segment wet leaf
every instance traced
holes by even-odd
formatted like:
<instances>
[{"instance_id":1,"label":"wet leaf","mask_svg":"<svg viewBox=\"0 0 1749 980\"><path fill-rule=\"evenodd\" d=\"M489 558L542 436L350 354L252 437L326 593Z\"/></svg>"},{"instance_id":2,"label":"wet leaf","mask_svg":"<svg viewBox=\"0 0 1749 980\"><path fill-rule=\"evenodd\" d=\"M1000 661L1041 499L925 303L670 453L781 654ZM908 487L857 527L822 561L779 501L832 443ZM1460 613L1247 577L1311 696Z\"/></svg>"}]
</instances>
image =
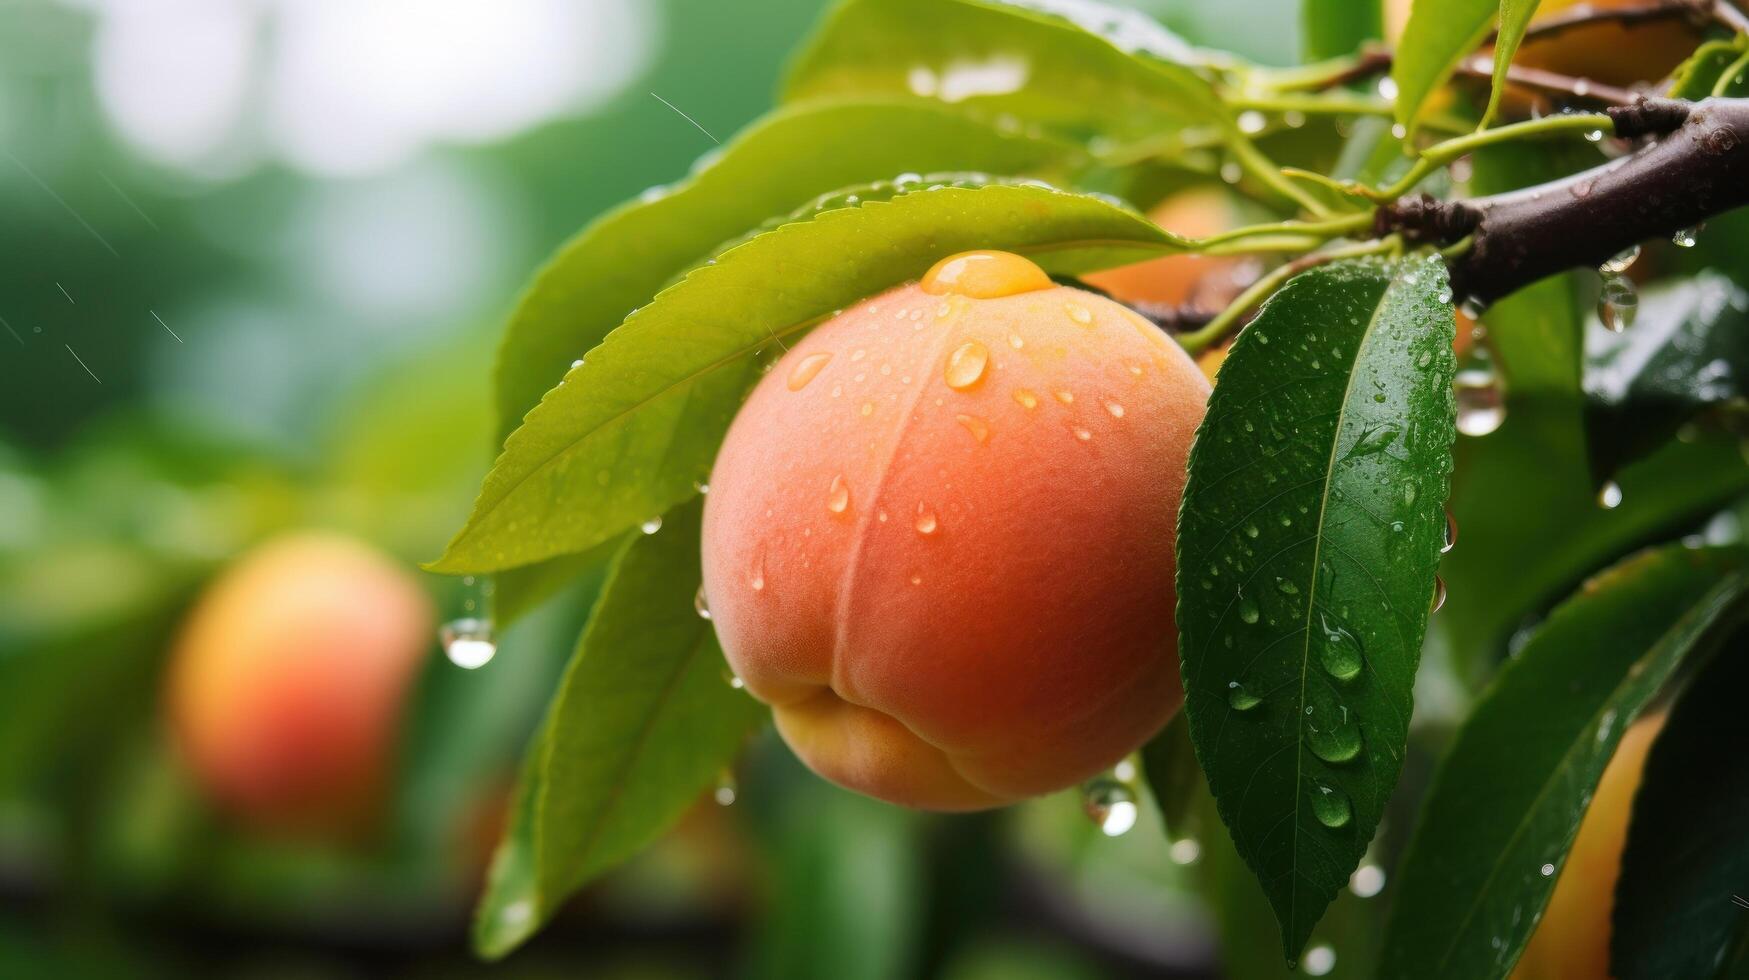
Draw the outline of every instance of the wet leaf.
<instances>
[{"instance_id":1,"label":"wet leaf","mask_svg":"<svg viewBox=\"0 0 1749 980\"><path fill-rule=\"evenodd\" d=\"M1716 658L1688 684L1649 753L1634 804L1614 900L1611 945L1612 974L1620 980L1661 980L1673 977L1712 978L1742 975L1749 959L1749 918L1741 903L1749 900L1749 836L1743 832L1749 809L1749 725L1743 724L1742 693L1749 689L1749 658L1743 655L1744 634L1738 632Z\"/></svg>"},{"instance_id":2,"label":"wet leaf","mask_svg":"<svg viewBox=\"0 0 1749 980\"><path fill-rule=\"evenodd\" d=\"M496 394L501 440L567 371L637 307L647 302L663 285L705 259L717 245L775 215L785 215L811 197L856 183L893 178L903 173L966 169L1008 174L1043 174L1080 152L1063 143L998 128L963 110L921 102L887 100L792 106L777 111L739 135L685 180L605 214L563 247L539 273L511 316L498 356Z\"/></svg>"},{"instance_id":3,"label":"wet leaf","mask_svg":"<svg viewBox=\"0 0 1749 980\"><path fill-rule=\"evenodd\" d=\"M1587 441L1593 478L1600 484L1628 461L1645 455L1669 439L1685 423L1706 409L1749 396L1749 294L1725 276L1710 273L1648 290L1641 298L1634 326L1616 334L1595 320L1587 327L1585 380Z\"/></svg>"},{"instance_id":4,"label":"wet leaf","mask_svg":"<svg viewBox=\"0 0 1749 980\"><path fill-rule=\"evenodd\" d=\"M695 613L692 602L700 581L698 539L702 506L697 500L667 515L662 532L635 536L622 550L525 761L512 828L499 849L475 924L475 946L484 956L501 957L532 934L573 890L653 841L714 783L764 717L764 708L725 681L726 665L709 623Z\"/></svg>"},{"instance_id":5,"label":"wet leaf","mask_svg":"<svg viewBox=\"0 0 1749 980\"><path fill-rule=\"evenodd\" d=\"M1189 836L1194 825L1195 812L1206 793L1206 781L1198 765L1191 740L1187 715L1181 710L1165 728L1145 745L1142 752L1144 774L1162 818L1168 837L1176 841Z\"/></svg>"},{"instance_id":6,"label":"wet leaf","mask_svg":"<svg viewBox=\"0 0 1749 980\"><path fill-rule=\"evenodd\" d=\"M1521 953L1551 892L1594 788L1626 727L1688 655L1710 640L1741 604L1745 585L1745 552L1673 546L1637 554L1596 577L1559 607L1492 684L1455 740L1421 811L1422 819L1396 873L1397 891L1382 957L1381 978L1482 980L1506 977Z\"/></svg>"},{"instance_id":7,"label":"wet leaf","mask_svg":"<svg viewBox=\"0 0 1749 980\"><path fill-rule=\"evenodd\" d=\"M974 248L998 248L1030 255L1050 272L1074 274L1180 249L1183 243L1133 211L1098 197L1071 194L1030 182L970 188L919 189L888 200L835 210L769 232L729 251L663 292L627 320L531 412L488 474L469 520L433 568L450 574L495 571L588 549L694 495L745 392L759 374L758 354L775 355L835 310L921 274L939 257Z\"/></svg>"},{"instance_id":8,"label":"wet leaf","mask_svg":"<svg viewBox=\"0 0 1749 980\"><path fill-rule=\"evenodd\" d=\"M1708 97L1725 73L1744 53L1746 43L1740 38L1734 41L1710 41L1702 45L1673 72L1667 96L1671 98L1697 101Z\"/></svg>"},{"instance_id":9,"label":"wet leaf","mask_svg":"<svg viewBox=\"0 0 1749 980\"><path fill-rule=\"evenodd\" d=\"M1322 913L1363 856L1401 769L1414 679L1441 547L1452 438L1453 318L1444 268L1436 259L1400 263L1352 262L1326 265L1295 278L1267 304L1231 350L1193 449L1178 538L1178 624L1191 736L1227 828L1276 909L1288 958L1296 958Z\"/></svg>"},{"instance_id":10,"label":"wet leaf","mask_svg":"<svg viewBox=\"0 0 1749 980\"><path fill-rule=\"evenodd\" d=\"M783 93L786 100L894 95L920 96L1020 118L1064 135L1122 140L1157 137L1174 128L1199 124L1236 134L1230 118L1207 81L1189 67L1207 57L1141 13L1088 0L851 0L835 9L795 62Z\"/></svg>"}]
</instances>

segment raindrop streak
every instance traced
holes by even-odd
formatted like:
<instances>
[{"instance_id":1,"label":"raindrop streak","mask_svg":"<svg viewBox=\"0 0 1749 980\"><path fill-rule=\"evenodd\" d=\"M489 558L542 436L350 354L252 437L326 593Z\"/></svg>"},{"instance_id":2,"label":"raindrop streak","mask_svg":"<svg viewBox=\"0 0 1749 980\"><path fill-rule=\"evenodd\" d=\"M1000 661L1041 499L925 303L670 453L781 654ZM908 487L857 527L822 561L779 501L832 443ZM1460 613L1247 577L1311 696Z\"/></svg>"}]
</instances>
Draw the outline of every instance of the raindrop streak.
<instances>
[{"instance_id":1,"label":"raindrop streak","mask_svg":"<svg viewBox=\"0 0 1749 980\"><path fill-rule=\"evenodd\" d=\"M695 611L699 617L707 621L713 619L704 586L702 582L695 594L694 607Z\"/></svg>"},{"instance_id":2,"label":"raindrop streak","mask_svg":"<svg viewBox=\"0 0 1749 980\"><path fill-rule=\"evenodd\" d=\"M1336 953L1331 945L1322 943L1307 949L1300 963L1300 970L1310 976L1325 976L1332 971L1336 962Z\"/></svg>"},{"instance_id":3,"label":"raindrop streak","mask_svg":"<svg viewBox=\"0 0 1749 980\"><path fill-rule=\"evenodd\" d=\"M1228 701L1231 708L1237 711L1249 711L1261 703L1261 698L1248 692L1238 681L1230 681L1228 687Z\"/></svg>"},{"instance_id":4,"label":"raindrop streak","mask_svg":"<svg viewBox=\"0 0 1749 980\"><path fill-rule=\"evenodd\" d=\"M493 626L489 619L474 617L462 617L444 624L440 630L440 641L449 660L454 664L465 669L476 669L491 661L496 653L496 643L493 637Z\"/></svg>"},{"instance_id":5,"label":"raindrop streak","mask_svg":"<svg viewBox=\"0 0 1749 980\"><path fill-rule=\"evenodd\" d=\"M959 391L975 384L983 377L988 360L988 350L981 343L971 341L961 345L951 352L944 368L944 378L949 387Z\"/></svg>"},{"instance_id":6,"label":"raindrop streak","mask_svg":"<svg viewBox=\"0 0 1749 980\"><path fill-rule=\"evenodd\" d=\"M643 522L640 526L642 533L648 535L652 535L658 532L663 525L663 518L659 515Z\"/></svg>"},{"instance_id":7,"label":"raindrop streak","mask_svg":"<svg viewBox=\"0 0 1749 980\"><path fill-rule=\"evenodd\" d=\"M842 475L835 475L828 490L827 509L833 513L840 514L846 511L850 502L850 491L847 483Z\"/></svg>"},{"instance_id":8,"label":"raindrop streak","mask_svg":"<svg viewBox=\"0 0 1749 980\"><path fill-rule=\"evenodd\" d=\"M1597 497L1598 505L1605 509L1613 509L1619 506L1623 498L1623 491L1619 484L1612 480L1605 483L1600 489Z\"/></svg>"},{"instance_id":9,"label":"raindrop streak","mask_svg":"<svg viewBox=\"0 0 1749 980\"><path fill-rule=\"evenodd\" d=\"M1361 672L1364 662L1361 646L1357 638L1340 624L1332 624L1326 616L1319 614L1325 637L1325 643L1320 652L1321 665L1333 677L1342 681L1351 680Z\"/></svg>"},{"instance_id":10,"label":"raindrop streak","mask_svg":"<svg viewBox=\"0 0 1749 980\"><path fill-rule=\"evenodd\" d=\"M1109 776L1102 776L1089 781L1082 788L1084 811L1106 837L1118 837L1129 831L1135 824L1139 814L1134 795L1125 784Z\"/></svg>"},{"instance_id":11,"label":"raindrop streak","mask_svg":"<svg viewBox=\"0 0 1749 980\"><path fill-rule=\"evenodd\" d=\"M1321 824L1332 829L1343 827L1351 821L1352 809L1348 798L1340 789L1315 783L1311 796L1311 803L1314 815Z\"/></svg>"},{"instance_id":12,"label":"raindrop streak","mask_svg":"<svg viewBox=\"0 0 1749 980\"><path fill-rule=\"evenodd\" d=\"M790 391L799 391L814 379L831 359L833 354L825 352L818 352L806 356L799 361L791 372L786 385Z\"/></svg>"}]
</instances>

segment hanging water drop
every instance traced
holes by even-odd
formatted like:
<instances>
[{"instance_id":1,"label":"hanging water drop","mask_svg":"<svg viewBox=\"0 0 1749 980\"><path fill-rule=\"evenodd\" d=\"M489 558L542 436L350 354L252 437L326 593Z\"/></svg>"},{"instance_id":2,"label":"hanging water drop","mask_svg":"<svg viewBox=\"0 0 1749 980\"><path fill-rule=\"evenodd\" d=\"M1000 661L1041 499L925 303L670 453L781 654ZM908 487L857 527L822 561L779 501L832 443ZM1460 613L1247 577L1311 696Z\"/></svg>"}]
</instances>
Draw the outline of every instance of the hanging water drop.
<instances>
[{"instance_id":1,"label":"hanging water drop","mask_svg":"<svg viewBox=\"0 0 1749 980\"><path fill-rule=\"evenodd\" d=\"M1125 784L1110 776L1101 776L1087 782L1082 788L1084 811L1106 837L1118 837L1129 831L1134 825L1139 814L1134 794Z\"/></svg>"},{"instance_id":2,"label":"hanging water drop","mask_svg":"<svg viewBox=\"0 0 1749 980\"><path fill-rule=\"evenodd\" d=\"M496 653L496 644L491 620L477 617L462 617L444 624L440 630L440 641L447 657L454 664L465 669L476 669L491 661Z\"/></svg>"},{"instance_id":3,"label":"hanging water drop","mask_svg":"<svg viewBox=\"0 0 1749 980\"><path fill-rule=\"evenodd\" d=\"M1351 892L1359 898L1369 898L1378 895L1383 889L1386 879L1386 872L1377 864L1368 863L1362 865L1351 875L1349 886Z\"/></svg>"},{"instance_id":4,"label":"hanging water drop","mask_svg":"<svg viewBox=\"0 0 1749 980\"><path fill-rule=\"evenodd\" d=\"M1633 245L1602 263L1599 270L1604 275L1618 275L1625 272L1637 261L1641 254L1641 249L1639 245Z\"/></svg>"},{"instance_id":5,"label":"hanging water drop","mask_svg":"<svg viewBox=\"0 0 1749 980\"><path fill-rule=\"evenodd\" d=\"M1603 326L1611 332L1620 333L1632 325L1636 317L1639 301L1637 289L1631 279L1618 274L1605 275L1597 306L1597 314Z\"/></svg>"},{"instance_id":6,"label":"hanging water drop","mask_svg":"<svg viewBox=\"0 0 1749 980\"><path fill-rule=\"evenodd\" d=\"M1332 946L1326 943L1321 943L1307 949L1300 963L1300 970L1309 976L1320 977L1329 974L1333 969L1336 962L1336 954Z\"/></svg>"},{"instance_id":7,"label":"hanging water drop","mask_svg":"<svg viewBox=\"0 0 1749 980\"><path fill-rule=\"evenodd\" d=\"M701 583L695 594L694 605L695 611L700 618L708 621L712 619L707 596L704 585Z\"/></svg>"},{"instance_id":8,"label":"hanging water drop","mask_svg":"<svg viewBox=\"0 0 1749 980\"><path fill-rule=\"evenodd\" d=\"M1455 424L1458 431L1466 436L1485 436L1497 430L1505 419L1505 406L1497 373L1486 358L1477 356L1474 366L1458 371L1453 384L1456 406Z\"/></svg>"},{"instance_id":9,"label":"hanging water drop","mask_svg":"<svg viewBox=\"0 0 1749 980\"><path fill-rule=\"evenodd\" d=\"M641 532L647 535L652 535L660 531L663 525L663 518L659 515L642 522L640 526Z\"/></svg>"},{"instance_id":10,"label":"hanging water drop","mask_svg":"<svg viewBox=\"0 0 1749 980\"><path fill-rule=\"evenodd\" d=\"M966 389L975 384L983 377L989 357L987 348L975 341L969 341L957 347L950 354L944 368L944 378L949 387L958 390Z\"/></svg>"},{"instance_id":11,"label":"hanging water drop","mask_svg":"<svg viewBox=\"0 0 1749 980\"><path fill-rule=\"evenodd\" d=\"M1448 553L1456 546L1458 535L1458 526L1454 515L1449 508L1445 511L1445 524L1444 539L1440 551L1441 555Z\"/></svg>"},{"instance_id":12,"label":"hanging water drop","mask_svg":"<svg viewBox=\"0 0 1749 980\"><path fill-rule=\"evenodd\" d=\"M729 769L724 769L718 779L713 794L713 799L717 805L726 807L734 804L738 797L738 785L733 771Z\"/></svg>"},{"instance_id":13,"label":"hanging water drop","mask_svg":"<svg viewBox=\"0 0 1749 980\"><path fill-rule=\"evenodd\" d=\"M1697 242L1699 234L1704 226L1698 225L1693 227L1680 229L1673 234L1671 240L1675 246L1683 248L1692 248Z\"/></svg>"},{"instance_id":14,"label":"hanging water drop","mask_svg":"<svg viewBox=\"0 0 1749 980\"><path fill-rule=\"evenodd\" d=\"M1437 613L1442 609L1447 597L1447 590L1442 576L1436 574L1433 593L1430 600L1429 611L1430 615Z\"/></svg>"},{"instance_id":15,"label":"hanging water drop","mask_svg":"<svg viewBox=\"0 0 1749 980\"><path fill-rule=\"evenodd\" d=\"M1600 489L1597 497L1598 505L1605 509L1613 509L1619 506L1623 498L1623 491L1619 484L1612 480L1606 482Z\"/></svg>"},{"instance_id":16,"label":"hanging water drop","mask_svg":"<svg viewBox=\"0 0 1749 980\"><path fill-rule=\"evenodd\" d=\"M1316 819L1326 827L1334 829L1346 826L1352 818L1352 807L1346 794L1334 787L1314 783L1310 796L1313 813Z\"/></svg>"}]
</instances>

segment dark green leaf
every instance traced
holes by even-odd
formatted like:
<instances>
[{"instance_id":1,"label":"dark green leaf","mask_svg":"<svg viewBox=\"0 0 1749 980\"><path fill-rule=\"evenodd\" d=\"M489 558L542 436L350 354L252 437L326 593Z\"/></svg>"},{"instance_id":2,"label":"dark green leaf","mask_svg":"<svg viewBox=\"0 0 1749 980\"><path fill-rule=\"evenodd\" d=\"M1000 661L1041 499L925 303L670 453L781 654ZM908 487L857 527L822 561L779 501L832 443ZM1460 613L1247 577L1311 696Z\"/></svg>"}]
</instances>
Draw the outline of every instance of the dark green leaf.
<instances>
[{"instance_id":1,"label":"dark green leaf","mask_svg":"<svg viewBox=\"0 0 1749 980\"><path fill-rule=\"evenodd\" d=\"M1397 892L1382 959L1381 978L1488 980L1508 976L1538 920L1594 788L1626 727L1682 661L1740 604L1745 582L1743 551L1672 547L1638 554L1596 577L1554 612L1513 661L1503 669L1458 735L1422 808L1423 818L1396 874Z\"/></svg>"},{"instance_id":2,"label":"dark green leaf","mask_svg":"<svg viewBox=\"0 0 1749 980\"><path fill-rule=\"evenodd\" d=\"M971 248L997 248L1028 254L1051 272L1074 274L1181 249L1184 243L1132 211L1100 198L1071 194L1031 182L971 188L923 189L783 226L731 250L663 292L612 334L529 414L489 473L470 519L433 569L456 574L495 571L588 549L695 494L743 394L758 374L757 353L776 353L834 311L922 273L938 258Z\"/></svg>"},{"instance_id":3,"label":"dark green leaf","mask_svg":"<svg viewBox=\"0 0 1749 980\"><path fill-rule=\"evenodd\" d=\"M1541 0L1498 0L1498 30L1494 45L1494 56L1490 95L1481 124L1484 128L1497 113L1506 85L1507 74L1511 61L1524 37L1529 24Z\"/></svg>"},{"instance_id":4,"label":"dark green leaf","mask_svg":"<svg viewBox=\"0 0 1749 980\"><path fill-rule=\"evenodd\" d=\"M1209 83L1188 67L1203 57L1186 43L1140 13L1087 0L1011 2L996 0L851 0L835 10L796 61L785 88L784 99L918 95L1011 115L1067 135L1116 139L1155 138L1189 124L1234 129Z\"/></svg>"},{"instance_id":5,"label":"dark green leaf","mask_svg":"<svg viewBox=\"0 0 1749 980\"><path fill-rule=\"evenodd\" d=\"M1144 746L1142 753L1144 773L1151 793L1159 809L1168 837L1177 840L1188 837L1194 825L1194 813L1206 792L1206 781L1196 760L1186 713L1181 710L1164 729Z\"/></svg>"},{"instance_id":6,"label":"dark green leaf","mask_svg":"<svg viewBox=\"0 0 1749 980\"><path fill-rule=\"evenodd\" d=\"M1743 55L1746 46L1740 37L1737 41L1711 41L1701 45L1673 74L1667 97L1694 101L1707 98L1729 67Z\"/></svg>"},{"instance_id":7,"label":"dark green leaf","mask_svg":"<svg viewBox=\"0 0 1749 980\"><path fill-rule=\"evenodd\" d=\"M625 543L620 538L613 538L584 552L565 555L537 563L506 570L493 577L494 585L491 608L495 629L504 630L563 590L566 586L587 581L598 582Z\"/></svg>"},{"instance_id":8,"label":"dark green leaf","mask_svg":"<svg viewBox=\"0 0 1749 980\"><path fill-rule=\"evenodd\" d=\"M1743 696L1749 687L1749 650L1744 650L1746 636L1740 632L1685 689L1649 753L1634 804L1615 897L1611 943L1612 974L1621 980L1722 977L1729 959L1749 951L1749 917L1741 903L1749 900L1749 769L1749 727L1743 720Z\"/></svg>"},{"instance_id":9,"label":"dark green leaf","mask_svg":"<svg viewBox=\"0 0 1749 980\"><path fill-rule=\"evenodd\" d=\"M1749 396L1749 294L1723 275L1707 274L1645 291L1633 328L1612 333L1595 320L1588 327L1585 377L1587 441L1594 480L1602 482L1628 461L1645 455L1671 437L1681 426L1705 409Z\"/></svg>"},{"instance_id":10,"label":"dark green leaf","mask_svg":"<svg viewBox=\"0 0 1749 980\"><path fill-rule=\"evenodd\" d=\"M1079 154L1066 144L995 127L967 112L916 100L793 106L777 111L736 138L686 180L621 207L600 218L567 244L538 275L512 316L499 353L496 394L501 437L509 434L576 360L594 347L636 307L648 301L662 286L708 255L713 247L775 215L785 214L811 197L856 183L895 177L902 173L966 169L1012 174L1041 173Z\"/></svg>"},{"instance_id":11,"label":"dark green leaf","mask_svg":"<svg viewBox=\"0 0 1749 980\"><path fill-rule=\"evenodd\" d=\"M1365 42L1381 39L1383 35L1382 13L1384 2L1356 2L1352 0L1303 0L1301 7L1301 44L1304 58L1308 63L1355 53Z\"/></svg>"},{"instance_id":12,"label":"dark green leaf","mask_svg":"<svg viewBox=\"0 0 1749 980\"><path fill-rule=\"evenodd\" d=\"M637 536L623 549L550 707L519 791L516 823L499 854L476 927L476 945L484 955L500 956L532 933L571 891L651 842L717 779L765 714L756 701L727 684L723 658L710 625L695 613L692 603L700 581L698 542L701 507L696 501L669 514L660 533Z\"/></svg>"},{"instance_id":13,"label":"dark green leaf","mask_svg":"<svg viewBox=\"0 0 1749 980\"><path fill-rule=\"evenodd\" d=\"M1191 735L1233 841L1275 905L1288 958L1296 957L1322 913L1363 855L1401 769L1414 677L1443 537L1452 427L1453 319L1444 267L1435 259L1399 263L1351 262L1323 266L1289 281L1240 336L1227 360L1194 445L1178 529L1178 622Z\"/></svg>"}]
</instances>

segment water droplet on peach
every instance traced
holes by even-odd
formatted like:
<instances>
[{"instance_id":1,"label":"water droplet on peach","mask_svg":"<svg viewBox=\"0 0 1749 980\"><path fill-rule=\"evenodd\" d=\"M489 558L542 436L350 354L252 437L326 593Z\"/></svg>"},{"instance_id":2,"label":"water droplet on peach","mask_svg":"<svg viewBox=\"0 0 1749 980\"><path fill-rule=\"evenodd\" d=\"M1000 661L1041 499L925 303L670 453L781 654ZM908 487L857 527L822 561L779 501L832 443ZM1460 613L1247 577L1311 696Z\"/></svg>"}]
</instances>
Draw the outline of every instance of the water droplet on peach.
<instances>
[{"instance_id":1,"label":"water droplet on peach","mask_svg":"<svg viewBox=\"0 0 1749 980\"><path fill-rule=\"evenodd\" d=\"M827 501L827 509L833 513L844 513L848 508L850 501L850 493L849 486L841 474L834 477L829 487Z\"/></svg>"},{"instance_id":2,"label":"water droplet on peach","mask_svg":"<svg viewBox=\"0 0 1749 980\"><path fill-rule=\"evenodd\" d=\"M919 533L926 535L932 534L937 530L938 524L936 514L927 504L920 502L917 507L916 516L914 526Z\"/></svg>"},{"instance_id":3,"label":"water droplet on peach","mask_svg":"<svg viewBox=\"0 0 1749 980\"><path fill-rule=\"evenodd\" d=\"M950 354L944 368L944 377L949 387L958 390L963 390L977 383L984 375L989 356L988 350L980 342L969 341L956 348Z\"/></svg>"},{"instance_id":4,"label":"water droplet on peach","mask_svg":"<svg viewBox=\"0 0 1749 980\"><path fill-rule=\"evenodd\" d=\"M960 414L956 416L958 422L980 443L985 442L989 434L989 426L984 420L977 417L965 414Z\"/></svg>"}]
</instances>

